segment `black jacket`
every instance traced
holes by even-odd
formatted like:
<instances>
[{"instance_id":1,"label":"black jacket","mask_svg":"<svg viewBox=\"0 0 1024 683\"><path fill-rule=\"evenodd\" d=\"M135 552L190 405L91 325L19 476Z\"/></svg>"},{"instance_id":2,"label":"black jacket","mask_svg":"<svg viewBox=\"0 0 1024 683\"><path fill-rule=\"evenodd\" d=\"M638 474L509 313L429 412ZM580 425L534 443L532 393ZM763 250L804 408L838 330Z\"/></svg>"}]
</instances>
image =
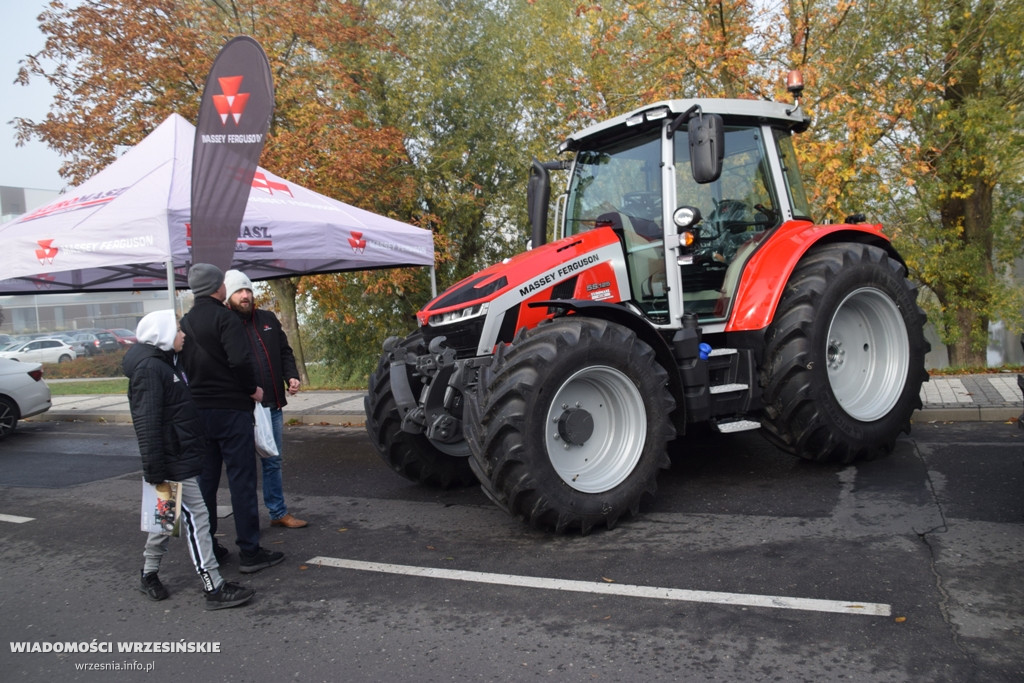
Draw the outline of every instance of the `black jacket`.
<instances>
[{"instance_id":1,"label":"black jacket","mask_svg":"<svg viewBox=\"0 0 1024 683\"><path fill-rule=\"evenodd\" d=\"M288 342L287 336L275 314L271 311L254 308L251 314L236 312L243 324L250 347L259 384L264 390L264 398L262 404L271 408L282 408L287 404L286 395L287 381L292 378L298 379L299 375L293 351Z\"/></svg>"},{"instance_id":2,"label":"black jacket","mask_svg":"<svg viewBox=\"0 0 1024 683\"><path fill-rule=\"evenodd\" d=\"M200 475L203 460L209 446L197 409L190 395L188 387L173 366L172 352L165 352L151 345L139 343L131 346L122 361L123 372L129 379L127 394L142 461L145 481L155 484L167 481L179 481Z\"/></svg>"},{"instance_id":3,"label":"black jacket","mask_svg":"<svg viewBox=\"0 0 1024 683\"><path fill-rule=\"evenodd\" d=\"M183 350L179 357L186 375L193 398L199 407L205 409L231 409L252 412L254 405L251 397L258 385L245 333L237 315L218 300L209 296L196 297L193 307L181 320L181 328L186 334Z\"/></svg>"}]
</instances>

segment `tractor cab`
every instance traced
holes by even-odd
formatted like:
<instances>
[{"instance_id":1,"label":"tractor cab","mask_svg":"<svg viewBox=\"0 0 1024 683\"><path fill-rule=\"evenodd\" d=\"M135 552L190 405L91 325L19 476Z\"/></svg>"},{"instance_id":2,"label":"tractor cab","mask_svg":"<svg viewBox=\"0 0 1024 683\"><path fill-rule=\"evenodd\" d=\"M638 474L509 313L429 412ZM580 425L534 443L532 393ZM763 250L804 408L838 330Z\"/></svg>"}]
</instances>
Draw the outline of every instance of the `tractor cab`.
<instances>
[{"instance_id":1,"label":"tractor cab","mask_svg":"<svg viewBox=\"0 0 1024 683\"><path fill-rule=\"evenodd\" d=\"M677 327L684 314L696 314L703 324L726 320L742 267L768 232L791 219L809 219L810 212L797 168L790 134L806 127L809 120L793 105L769 102L730 100L676 100L652 105L582 131L565 142L561 150L575 152L567 190L558 200L556 239L600 227L611 227L621 238L629 275L630 303L656 326Z\"/></svg>"}]
</instances>

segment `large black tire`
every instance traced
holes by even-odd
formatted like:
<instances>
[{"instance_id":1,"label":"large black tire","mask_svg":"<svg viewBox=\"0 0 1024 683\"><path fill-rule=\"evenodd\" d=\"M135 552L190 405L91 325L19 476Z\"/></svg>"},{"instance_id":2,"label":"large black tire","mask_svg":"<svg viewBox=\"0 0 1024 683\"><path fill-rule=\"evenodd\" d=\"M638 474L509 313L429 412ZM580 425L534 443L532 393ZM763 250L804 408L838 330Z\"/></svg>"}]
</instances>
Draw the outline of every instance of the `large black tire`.
<instances>
[{"instance_id":1,"label":"large black tire","mask_svg":"<svg viewBox=\"0 0 1024 683\"><path fill-rule=\"evenodd\" d=\"M900 432L909 432L912 413L921 406L920 387L927 378L923 359L929 348L923 334L925 316L916 303L917 292L907 279L904 267L878 247L853 243L838 243L812 248L797 265L787 285L766 336L765 359L759 374L766 408L763 423L766 438L784 450L807 460L849 462L883 456L891 451Z\"/></svg>"},{"instance_id":2,"label":"large black tire","mask_svg":"<svg viewBox=\"0 0 1024 683\"><path fill-rule=\"evenodd\" d=\"M369 392L364 398L364 408L366 415L366 429L374 446L385 463L399 474L414 482L441 488L463 487L476 483L476 478L470 468L468 444L461 449L446 447L449 452L442 450L424 435L404 432L401 428L401 417L391 389L391 365L388 357L385 353L379 360L377 369L369 377ZM422 386L418 379L409 376L415 392ZM452 454L461 450L462 454Z\"/></svg>"},{"instance_id":3,"label":"large black tire","mask_svg":"<svg viewBox=\"0 0 1024 683\"><path fill-rule=\"evenodd\" d=\"M500 506L535 528L563 533L577 530L586 535L599 522L612 529L621 517L637 513L643 500L655 494L657 473L670 465L666 447L676 434L670 416L676 405L667 386L668 375L656 360L654 350L628 328L608 321L569 315L519 333L510 346L499 345L491 365L481 370L476 403L467 401L466 432L472 448L472 465L486 493Z\"/></svg>"},{"instance_id":4,"label":"large black tire","mask_svg":"<svg viewBox=\"0 0 1024 683\"><path fill-rule=\"evenodd\" d=\"M12 400L4 396L0 396L0 440L14 432L17 426L19 417L19 412L17 404Z\"/></svg>"}]
</instances>

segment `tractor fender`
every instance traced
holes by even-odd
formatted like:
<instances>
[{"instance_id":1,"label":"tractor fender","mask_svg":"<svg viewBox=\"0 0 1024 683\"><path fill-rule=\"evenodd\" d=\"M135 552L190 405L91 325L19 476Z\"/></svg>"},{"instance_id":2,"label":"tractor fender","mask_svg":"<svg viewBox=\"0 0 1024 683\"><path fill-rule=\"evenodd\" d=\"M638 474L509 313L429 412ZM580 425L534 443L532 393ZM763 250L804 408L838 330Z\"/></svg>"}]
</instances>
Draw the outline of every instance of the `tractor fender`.
<instances>
[{"instance_id":1,"label":"tractor fender","mask_svg":"<svg viewBox=\"0 0 1024 683\"><path fill-rule=\"evenodd\" d=\"M673 419L680 434L685 426L685 399L682 381L674 355L667 341L645 318L622 305L597 301L574 299L561 299L528 303L529 307L546 307L563 310L567 314L572 314L601 319L616 323L634 331L640 339L646 343L654 350L657 360L667 371L669 379L669 388L676 402L676 409Z\"/></svg>"},{"instance_id":2,"label":"tractor fender","mask_svg":"<svg viewBox=\"0 0 1024 683\"><path fill-rule=\"evenodd\" d=\"M893 258L905 266L904 262L883 233L881 224L832 224L816 225L808 221L789 221L781 226L755 251L746 264L739 281L731 314L725 328L727 332L755 331L764 329L771 323L785 287L796 265L811 247L820 244L839 242L851 242L869 244L882 248Z\"/></svg>"}]
</instances>

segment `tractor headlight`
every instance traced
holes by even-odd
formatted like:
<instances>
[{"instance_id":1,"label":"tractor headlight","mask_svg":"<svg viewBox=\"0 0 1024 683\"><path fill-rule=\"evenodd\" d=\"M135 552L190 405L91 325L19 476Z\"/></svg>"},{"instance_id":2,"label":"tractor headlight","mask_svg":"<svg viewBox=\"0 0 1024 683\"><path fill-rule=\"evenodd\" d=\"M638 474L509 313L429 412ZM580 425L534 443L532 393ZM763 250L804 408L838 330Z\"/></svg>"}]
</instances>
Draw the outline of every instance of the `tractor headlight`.
<instances>
[{"instance_id":1,"label":"tractor headlight","mask_svg":"<svg viewBox=\"0 0 1024 683\"><path fill-rule=\"evenodd\" d=\"M430 316L428 324L432 326L441 326L464 321L486 315L489 303L482 303L464 308Z\"/></svg>"}]
</instances>

